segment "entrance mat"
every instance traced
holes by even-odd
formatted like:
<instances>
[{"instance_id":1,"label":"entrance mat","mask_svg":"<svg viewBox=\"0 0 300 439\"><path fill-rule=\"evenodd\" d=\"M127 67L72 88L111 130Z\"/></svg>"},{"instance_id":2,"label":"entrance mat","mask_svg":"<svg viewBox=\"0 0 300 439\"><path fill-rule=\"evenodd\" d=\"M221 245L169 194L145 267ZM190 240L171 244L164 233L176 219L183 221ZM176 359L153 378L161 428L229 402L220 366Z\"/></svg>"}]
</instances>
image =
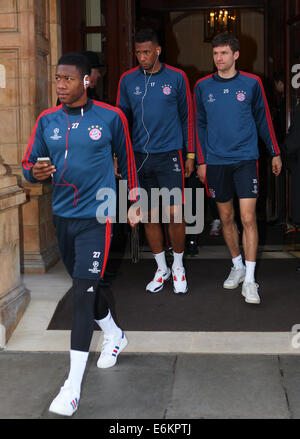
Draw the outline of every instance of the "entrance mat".
<instances>
[{"instance_id":1,"label":"entrance mat","mask_svg":"<svg viewBox=\"0 0 300 439\"><path fill-rule=\"evenodd\" d=\"M300 275L295 270L299 263L298 259L262 259L257 262L256 279L260 286L259 290L261 305L247 304L241 294L241 284L236 290L225 290L222 286L224 280L230 272L231 260L185 260L189 290L187 294L178 295L173 293L172 283L168 282L162 291L156 294L146 293L145 286L151 279L156 268L154 260L141 260L135 264L128 260L120 261L120 274L112 280L111 286L103 289L113 315L120 326L127 331L232 331L276 332L291 331L293 325L300 322ZM70 330L72 323L72 288L66 294L58 304L48 328L52 330Z\"/></svg>"}]
</instances>

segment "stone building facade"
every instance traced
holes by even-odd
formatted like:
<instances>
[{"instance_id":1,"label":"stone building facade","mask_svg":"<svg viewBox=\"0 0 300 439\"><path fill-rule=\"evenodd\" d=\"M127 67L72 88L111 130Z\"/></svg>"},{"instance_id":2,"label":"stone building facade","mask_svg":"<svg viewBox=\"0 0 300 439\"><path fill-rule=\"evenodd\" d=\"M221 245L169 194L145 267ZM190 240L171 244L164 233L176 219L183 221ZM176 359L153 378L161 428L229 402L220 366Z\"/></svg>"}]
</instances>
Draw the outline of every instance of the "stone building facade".
<instances>
[{"instance_id":1,"label":"stone building facade","mask_svg":"<svg viewBox=\"0 0 300 439\"><path fill-rule=\"evenodd\" d=\"M60 0L1 0L0 6L0 184L0 347L7 341L30 301L30 292L23 286L21 273L43 273L59 259L52 220L51 203L51 184L30 184L23 179L21 163L35 120L41 111L55 104L55 95L53 79L54 69L61 52Z\"/></svg>"},{"instance_id":2,"label":"stone building facade","mask_svg":"<svg viewBox=\"0 0 300 439\"><path fill-rule=\"evenodd\" d=\"M44 273L59 260L59 255L52 220L50 183L30 184L23 179L21 163L35 122L41 111L56 104L54 77L57 61L63 50L94 50L94 45L88 47L87 41L100 38L105 62L105 100L114 105L119 78L122 73L135 65L134 44L134 35L137 24L150 19L161 26L165 33L168 50L166 54L168 63L175 65L180 61L192 82L195 68L195 50L190 44L189 36L197 35L196 44L198 50L205 51L205 44L198 47L203 38L199 23L202 15L197 13L208 8L235 4L241 11L241 25L247 37L243 44L251 44L259 48L259 55L256 59L255 69L270 80L274 71L284 69L286 73L286 110L288 127L294 102L298 101L298 92L290 87L291 66L295 63L294 55L298 53L300 0L221 0L119 0L0 0L0 348L6 343L24 312L30 300L30 293L22 283L22 273ZM266 216L270 217L277 212L275 183L271 172L267 177ZM204 52L198 52L198 61L204 59ZM249 51L246 45L246 57L249 62ZM286 211L290 210L288 201Z\"/></svg>"}]
</instances>

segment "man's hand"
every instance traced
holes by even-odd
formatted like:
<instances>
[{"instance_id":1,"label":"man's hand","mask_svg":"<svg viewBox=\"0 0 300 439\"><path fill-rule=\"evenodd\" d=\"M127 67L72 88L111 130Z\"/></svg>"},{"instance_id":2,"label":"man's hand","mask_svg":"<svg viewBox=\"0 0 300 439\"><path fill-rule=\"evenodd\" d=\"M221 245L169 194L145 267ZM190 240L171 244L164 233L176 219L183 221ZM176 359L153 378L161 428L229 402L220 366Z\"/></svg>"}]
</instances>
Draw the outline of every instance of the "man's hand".
<instances>
[{"instance_id":1,"label":"man's hand","mask_svg":"<svg viewBox=\"0 0 300 439\"><path fill-rule=\"evenodd\" d=\"M113 160L114 167L115 177L119 179L120 178L122 177L120 173L118 173L118 164L116 156Z\"/></svg>"},{"instance_id":2,"label":"man's hand","mask_svg":"<svg viewBox=\"0 0 300 439\"><path fill-rule=\"evenodd\" d=\"M37 161L32 168L32 174L34 178L40 181L42 181L48 179L52 174L56 172L56 170L55 166L51 165L46 164L48 163L39 162Z\"/></svg>"},{"instance_id":3,"label":"man's hand","mask_svg":"<svg viewBox=\"0 0 300 439\"><path fill-rule=\"evenodd\" d=\"M132 206L134 206L133 204L129 209L128 211L127 218L129 224L132 228L136 227L137 224L142 221L142 216L140 208L136 209Z\"/></svg>"},{"instance_id":4,"label":"man's hand","mask_svg":"<svg viewBox=\"0 0 300 439\"><path fill-rule=\"evenodd\" d=\"M272 171L275 176L278 176L280 174L282 167L282 163L280 155L279 155L272 158Z\"/></svg>"},{"instance_id":5,"label":"man's hand","mask_svg":"<svg viewBox=\"0 0 300 439\"><path fill-rule=\"evenodd\" d=\"M185 162L185 178L189 178L192 173L194 169L194 159L192 158L187 158Z\"/></svg>"},{"instance_id":6,"label":"man's hand","mask_svg":"<svg viewBox=\"0 0 300 439\"><path fill-rule=\"evenodd\" d=\"M206 169L207 165L206 164L202 164L200 165L199 165L197 170L197 174L200 180L203 184L205 184L206 174Z\"/></svg>"}]
</instances>

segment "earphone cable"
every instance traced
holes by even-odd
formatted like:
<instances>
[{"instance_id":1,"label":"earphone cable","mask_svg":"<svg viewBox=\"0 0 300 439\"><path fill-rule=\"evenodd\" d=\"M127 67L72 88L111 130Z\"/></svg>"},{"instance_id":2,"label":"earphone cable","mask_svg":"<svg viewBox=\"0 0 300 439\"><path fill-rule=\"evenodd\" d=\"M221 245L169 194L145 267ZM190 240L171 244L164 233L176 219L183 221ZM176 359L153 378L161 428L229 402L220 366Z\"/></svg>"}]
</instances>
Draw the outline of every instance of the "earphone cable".
<instances>
[{"instance_id":1,"label":"earphone cable","mask_svg":"<svg viewBox=\"0 0 300 439\"><path fill-rule=\"evenodd\" d=\"M141 165L137 171L137 173L139 172L148 158L149 157L149 153L147 149L146 149L150 140L150 134L145 124L144 119L144 100L147 94L148 88L149 83L152 76L153 75L155 66L158 59L159 55L158 55L154 64L152 68L151 74L150 74L148 79L146 81L146 73L144 69L145 89L145 91L141 101L142 117L141 115L142 120L142 124L146 132L147 138L145 143L143 147L143 149L146 154L146 156L143 161Z\"/></svg>"}]
</instances>

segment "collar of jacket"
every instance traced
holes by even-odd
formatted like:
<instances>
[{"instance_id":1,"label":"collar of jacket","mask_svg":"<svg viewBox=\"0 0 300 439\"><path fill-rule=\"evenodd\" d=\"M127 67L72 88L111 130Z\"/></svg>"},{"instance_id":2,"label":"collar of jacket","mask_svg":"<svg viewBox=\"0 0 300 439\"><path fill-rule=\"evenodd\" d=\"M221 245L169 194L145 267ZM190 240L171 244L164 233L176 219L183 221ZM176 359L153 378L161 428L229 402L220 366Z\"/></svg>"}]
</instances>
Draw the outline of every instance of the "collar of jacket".
<instances>
[{"instance_id":1,"label":"collar of jacket","mask_svg":"<svg viewBox=\"0 0 300 439\"><path fill-rule=\"evenodd\" d=\"M82 112L81 111L82 108L84 113L90 109L92 107L93 103L91 99L88 99L86 104L82 107L83 106L75 107L68 107L67 105L63 104L63 108L65 112L71 115L78 115Z\"/></svg>"},{"instance_id":2,"label":"collar of jacket","mask_svg":"<svg viewBox=\"0 0 300 439\"><path fill-rule=\"evenodd\" d=\"M151 72L146 72L146 75L156 75L162 72L165 68L165 64L163 63L161 63L161 67L158 71L151 74ZM139 68L141 72L144 75L145 74L143 69L142 69L140 65Z\"/></svg>"},{"instance_id":3,"label":"collar of jacket","mask_svg":"<svg viewBox=\"0 0 300 439\"><path fill-rule=\"evenodd\" d=\"M227 82L231 81L235 79L239 76L240 72L238 70L235 75L233 77L229 78L224 78L220 77L217 73L213 74L213 79L217 80L215 81L223 82Z\"/></svg>"}]
</instances>

